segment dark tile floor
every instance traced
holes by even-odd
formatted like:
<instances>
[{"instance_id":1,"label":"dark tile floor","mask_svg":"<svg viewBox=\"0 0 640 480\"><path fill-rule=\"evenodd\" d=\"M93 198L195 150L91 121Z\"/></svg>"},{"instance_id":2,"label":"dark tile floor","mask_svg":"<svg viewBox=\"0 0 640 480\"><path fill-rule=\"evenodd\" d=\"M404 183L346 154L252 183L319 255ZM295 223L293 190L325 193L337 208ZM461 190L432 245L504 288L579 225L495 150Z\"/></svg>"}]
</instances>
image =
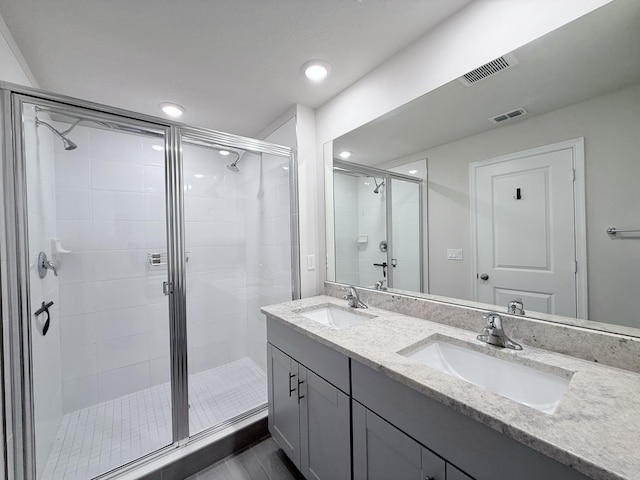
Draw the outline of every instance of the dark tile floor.
<instances>
[{"instance_id":1,"label":"dark tile floor","mask_svg":"<svg viewBox=\"0 0 640 480\"><path fill-rule=\"evenodd\" d=\"M272 438L268 438L256 444L241 452L226 458L190 477L185 480L305 480Z\"/></svg>"}]
</instances>

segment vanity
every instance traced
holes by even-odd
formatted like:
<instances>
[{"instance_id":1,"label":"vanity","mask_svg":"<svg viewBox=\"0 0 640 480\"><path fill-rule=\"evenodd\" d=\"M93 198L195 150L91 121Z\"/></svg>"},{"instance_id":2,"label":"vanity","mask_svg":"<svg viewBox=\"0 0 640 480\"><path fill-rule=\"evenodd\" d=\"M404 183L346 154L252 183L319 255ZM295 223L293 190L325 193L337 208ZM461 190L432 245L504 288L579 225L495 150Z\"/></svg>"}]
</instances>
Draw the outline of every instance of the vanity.
<instances>
[{"instance_id":1,"label":"vanity","mask_svg":"<svg viewBox=\"0 0 640 480\"><path fill-rule=\"evenodd\" d=\"M269 398L269 430L276 441L307 479L418 479L451 480L554 479L573 480L596 479L638 479L640 458L637 442L640 437L640 374L529 346L525 341L522 351L500 349L476 340L484 325L481 310L460 309L461 316L473 314L477 319L476 332L368 305L369 309L353 309L339 296L324 295L261 308L267 317ZM495 393L494 385L478 386L430 364L433 344L522 368L514 379L533 371L533 376L550 377L559 391L551 392L534 377L526 379L536 387L524 398L514 399ZM495 365L486 377L498 376ZM509 335L510 319L505 319L505 329Z\"/></svg>"}]
</instances>

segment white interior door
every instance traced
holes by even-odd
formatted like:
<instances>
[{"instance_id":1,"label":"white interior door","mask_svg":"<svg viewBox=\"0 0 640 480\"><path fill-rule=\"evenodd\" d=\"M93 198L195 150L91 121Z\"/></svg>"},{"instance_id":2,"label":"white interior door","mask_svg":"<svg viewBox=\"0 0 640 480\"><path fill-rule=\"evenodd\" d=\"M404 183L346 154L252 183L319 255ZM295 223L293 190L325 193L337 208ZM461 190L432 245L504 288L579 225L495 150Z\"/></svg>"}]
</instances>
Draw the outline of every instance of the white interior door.
<instances>
[{"instance_id":1,"label":"white interior door","mask_svg":"<svg viewBox=\"0 0 640 480\"><path fill-rule=\"evenodd\" d=\"M472 165L472 180L475 184L476 263L477 267L476 283L477 301L505 306L511 299L522 298L526 309L543 312L575 317L577 313L575 217L574 192L574 150L565 144L562 148L524 152Z\"/></svg>"}]
</instances>

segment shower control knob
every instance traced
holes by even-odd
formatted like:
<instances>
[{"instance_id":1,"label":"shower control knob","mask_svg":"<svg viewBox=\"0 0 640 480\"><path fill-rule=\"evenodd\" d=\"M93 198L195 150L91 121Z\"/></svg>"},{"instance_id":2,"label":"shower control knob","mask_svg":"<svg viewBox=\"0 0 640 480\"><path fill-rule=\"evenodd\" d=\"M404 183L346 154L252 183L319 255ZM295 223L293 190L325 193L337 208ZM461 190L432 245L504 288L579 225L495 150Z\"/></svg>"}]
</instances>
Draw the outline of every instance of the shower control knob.
<instances>
[{"instance_id":1,"label":"shower control knob","mask_svg":"<svg viewBox=\"0 0 640 480\"><path fill-rule=\"evenodd\" d=\"M479 275L479 278L484 281L485 281L489 279L489 275L487 273L483 273Z\"/></svg>"}]
</instances>

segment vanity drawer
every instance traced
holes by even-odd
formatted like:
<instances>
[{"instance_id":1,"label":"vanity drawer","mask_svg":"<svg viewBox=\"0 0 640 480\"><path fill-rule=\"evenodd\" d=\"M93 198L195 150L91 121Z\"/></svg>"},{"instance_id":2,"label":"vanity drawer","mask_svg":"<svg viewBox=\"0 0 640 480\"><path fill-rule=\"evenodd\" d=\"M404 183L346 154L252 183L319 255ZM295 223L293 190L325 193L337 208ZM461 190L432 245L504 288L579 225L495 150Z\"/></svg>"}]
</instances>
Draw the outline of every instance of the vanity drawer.
<instances>
[{"instance_id":1,"label":"vanity drawer","mask_svg":"<svg viewBox=\"0 0 640 480\"><path fill-rule=\"evenodd\" d=\"M348 395L351 393L350 380L350 358L296 331L267 314L267 341L327 381L335 386Z\"/></svg>"}]
</instances>

